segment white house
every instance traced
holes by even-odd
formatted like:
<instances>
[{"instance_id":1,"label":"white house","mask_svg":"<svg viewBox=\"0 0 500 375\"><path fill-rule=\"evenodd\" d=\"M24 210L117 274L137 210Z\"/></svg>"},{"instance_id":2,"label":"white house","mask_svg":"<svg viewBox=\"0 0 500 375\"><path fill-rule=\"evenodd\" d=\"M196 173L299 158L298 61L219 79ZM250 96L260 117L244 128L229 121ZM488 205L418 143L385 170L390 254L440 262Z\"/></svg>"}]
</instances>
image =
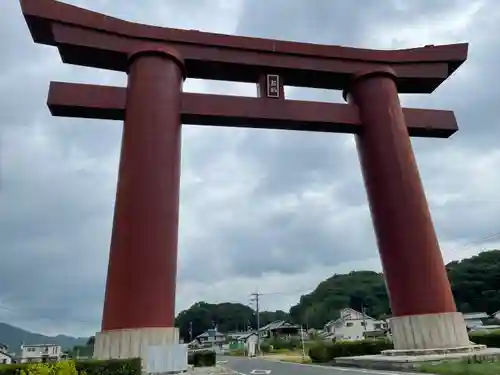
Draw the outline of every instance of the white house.
<instances>
[{"instance_id":1,"label":"white house","mask_svg":"<svg viewBox=\"0 0 500 375\"><path fill-rule=\"evenodd\" d=\"M2 344L0 344L0 364L9 364L13 363L13 355L9 354L8 352L8 348L6 345Z\"/></svg>"},{"instance_id":2,"label":"white house","mask_svg":"<svg viewBox=\"0 0 500 375\"><path fill-rule=\"evenodd\" d=\"M7 353L0 351L0 364L9 364L13 363L13 360L11 355Z\"/></svg>"},{"instance_id":3,"label":"white house","mask_svg":"<svg viewBox=\"0 0 500 375\"><path fill-rule=\"evenodd\" d=\"M387 324L383 321L378 320L350 308L346 308L340 311L340 316L337 320L331 321L326 324L324 329L326 334L325 338L331 339L351 341L364 339L368 333L379 332L383 333L387 326Z\"/></svg>"},{"instance_id":4,"label":"white house","mask_svg":"<svg viewBox=\"0 0 500 375\"><path fill-rule=\"evenodd\" d=\"M63 356L63 352L61 346L53 344L41 344L37 345L21 345L20 363L43 362L52 362L60 360Z\"/></svg>"},{"instance_id":5,"label":"white house","mask_svg":"<svg viewBox=\"0 0 500 375\"><path fill-rule=\"evenodd\" d=\"M465 323L468 329L473 329L484 326L483 325L483 319L486 319L490 317L484 312L475 312L473 313L464 313L463 315Z\"/></svg>"}]
</instances>

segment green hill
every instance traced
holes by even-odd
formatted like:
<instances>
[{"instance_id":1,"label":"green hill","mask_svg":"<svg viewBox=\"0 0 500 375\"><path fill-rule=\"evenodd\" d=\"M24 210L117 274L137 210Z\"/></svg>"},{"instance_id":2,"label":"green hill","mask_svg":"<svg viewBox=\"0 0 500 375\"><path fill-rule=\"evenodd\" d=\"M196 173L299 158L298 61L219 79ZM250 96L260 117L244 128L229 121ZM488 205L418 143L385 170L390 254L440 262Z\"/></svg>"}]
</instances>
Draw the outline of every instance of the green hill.
<instances>
[{"instance_id":1,"label":"green hill","mask_svg":"<svg viewBox=\"0 0 500 375\"><path fill-rule=\"evenodd\" d=\"M5 323L0 323L0 343L5 344L9 347L9 351L17 353L20 351L20 346L22 343L27 344L56 344L61 346L64 350L68 350L77 345L85 345L88 339L89 338L77 338L63 335L53 336L47 336L40 334L27 331L17 327L15 327Z\"/></svg>"},{"instance_id":2,"label":"green hill","mask_svg":"<svg viewBox=\"0 0 500 375\"><path fill-rule=\"evenodd\" d=\"M301 296L297 304L291 307L289 314L283 311L269 312L261 312L260 316L261 326L271 321L289 319L298 324L303 324L310 328L321 328L330 320L337 318L339 310L346 307L350 307L359 311L365 306L367 315L377 318L387 316L391 313L383 274L370 271L354 271L347 274L336 274L320 283L311 293ZM451 262L446 266L458 309L463 313L474 312L484 312L491 314L500 310L500 250L486 251L467 259ZM255 328L255 312L247 305L230 303L212 304L200 302L181 312L176 320L176 325L180 328L181 336L187 339L189 335L189 322L193 323L193 337L216 324L220 331L242 329L249 325Z\"/></svg>"}]
</instances>

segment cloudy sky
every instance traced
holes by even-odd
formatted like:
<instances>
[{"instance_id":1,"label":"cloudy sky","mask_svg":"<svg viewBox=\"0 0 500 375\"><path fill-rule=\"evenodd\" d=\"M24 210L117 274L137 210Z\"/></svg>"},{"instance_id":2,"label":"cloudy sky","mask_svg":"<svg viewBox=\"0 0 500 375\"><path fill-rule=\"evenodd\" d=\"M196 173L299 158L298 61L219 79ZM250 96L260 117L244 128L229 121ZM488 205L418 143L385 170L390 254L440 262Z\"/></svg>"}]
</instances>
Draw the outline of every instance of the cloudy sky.
<instances>
[{"instance_id":1,"label":"cloudy sky","mask_svg":"<svg viewBox=\"0 0 500 375\"><path fill-rule=\"evenodd\" d=\"M330 274L358 269L381 269L352 135L345 135L198 127L186 125L183 131L183 158L177 311L188 307L197 300L247 302L250 292L280 292L262 298L263 309L286 309ZM99 329L113 213L121 132L120 122L51 118L45 103L50 80L118 85L125 85L125 74L64 65L54 48L33 44L16 0L6 0L0 6L0 155L0 320L46 334L90 335ZM431 96L402 96L405 106L456 110L460 131L449 140L418 139L413 142L445 260L459 259L496 246L500 236L481 240L500 231L500 167L500 69L497 27L500 22L500 4L492 0L357 0L141 0L67 0L74 4L132 21L179 28L290 40L371 48L391 49L470 41L469 60ZM185 91L255 96L255 85L187 80ZM341 102L340 92L287 88L288 98Z\"/></svg>"}]
</instances>

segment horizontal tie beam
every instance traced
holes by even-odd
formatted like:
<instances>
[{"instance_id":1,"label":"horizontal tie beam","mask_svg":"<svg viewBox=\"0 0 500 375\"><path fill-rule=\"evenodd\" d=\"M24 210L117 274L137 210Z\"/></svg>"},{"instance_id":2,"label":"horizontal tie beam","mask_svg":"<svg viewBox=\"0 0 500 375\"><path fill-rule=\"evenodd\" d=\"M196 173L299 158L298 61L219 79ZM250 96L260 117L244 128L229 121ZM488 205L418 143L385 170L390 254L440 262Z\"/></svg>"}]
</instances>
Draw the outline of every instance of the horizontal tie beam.
<instances>
[{"instance_id":1,"label":"horizontal tie beam","mask_svg":"<svg viewBox=\"0 0 500 375\"><path fill-rule=\"evenodd\" d=\"M247 97L191 93L182 93L181 120L183 124L258 128L357 134L362 127L359 117L357 107L349 104L313 102L292 100L277 100ZM53 116L98 119L123 120L125 115L126 97L126 88L117 87L57 82L51 82L48 98L48 105ZM459 129L453 111L405 108L403 110L410 136L421 137L448 138Z\"/></svg>"}]
</instances>

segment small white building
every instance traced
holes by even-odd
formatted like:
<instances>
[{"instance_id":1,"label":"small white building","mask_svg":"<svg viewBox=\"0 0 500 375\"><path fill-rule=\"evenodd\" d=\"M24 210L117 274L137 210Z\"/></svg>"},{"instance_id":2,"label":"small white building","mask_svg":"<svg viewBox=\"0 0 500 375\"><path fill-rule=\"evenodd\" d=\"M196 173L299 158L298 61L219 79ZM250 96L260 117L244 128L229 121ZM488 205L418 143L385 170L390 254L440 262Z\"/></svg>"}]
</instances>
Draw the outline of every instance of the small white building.
<instances>
[{"instance_id":1,"label":"small white building","mask_svg":"<svg viewBox=\"0 0 500 375\"><path fill-rule=\"evenodd\" d=\"M13 355L8 353L8 347L5 345L4 344L0 344L0 364L10 364L14 362L13 359Z\"/></svg>"},{"instance_id":2,"label":"small white building","mask_svg":"<svg viewBox=\"0 0 500 375\"><path fill-rule=\"evenodd\" d=\"M483 326L483 320L489 318L488 314L484 312L476 312L472 313L464 313L463 315L465 323L467 327L467 328L473 330Z\"/></svg>"},{"instance_id":3,"label":"small white building","mask_svg":"<svg viewBox=\"0 0 500 375\"><path fill-rule=\"evenodd\" d=\"M251 332L244 338L245 342L245 348L246 352L249 357L254 357L257 353L257 348L258 336L257 332Z\"/></svg>"},{"instance_id":4,"label":"small white building","mask_svg":"<svg viewBox=\"0 0 500 375\"><path fill-rule=\"evenodd\" d=\"M7 353L0 351L0 364L9 364L13 363L13 359L11 355Z\"/></svg>"},{"instance_id":5,"label":"small white building","mask_svg":"<svg viewBox=\"0 0 500 375\"><path fill-rule=\"evenodd\" d=\"M45 362L52 362L59 361L63 356L63 352L61 346L53 344L40 344L36 345L21 345L20 363Z\"/></svg>"},{"instance_id":6,"label":"small white building","mask_svg":"<svg viewBox=\"0 0 500 375\"><path fill-rule=\"evenodd\" d=\"M377 332L384 333L387 328L386 322L375 319L367 315L350 308L346 308L340 311L340 317L336 320L328 322L324 328L326 339L331 339L348 341L363 340L370 333Z\"/></svg>"}]
</instances>

